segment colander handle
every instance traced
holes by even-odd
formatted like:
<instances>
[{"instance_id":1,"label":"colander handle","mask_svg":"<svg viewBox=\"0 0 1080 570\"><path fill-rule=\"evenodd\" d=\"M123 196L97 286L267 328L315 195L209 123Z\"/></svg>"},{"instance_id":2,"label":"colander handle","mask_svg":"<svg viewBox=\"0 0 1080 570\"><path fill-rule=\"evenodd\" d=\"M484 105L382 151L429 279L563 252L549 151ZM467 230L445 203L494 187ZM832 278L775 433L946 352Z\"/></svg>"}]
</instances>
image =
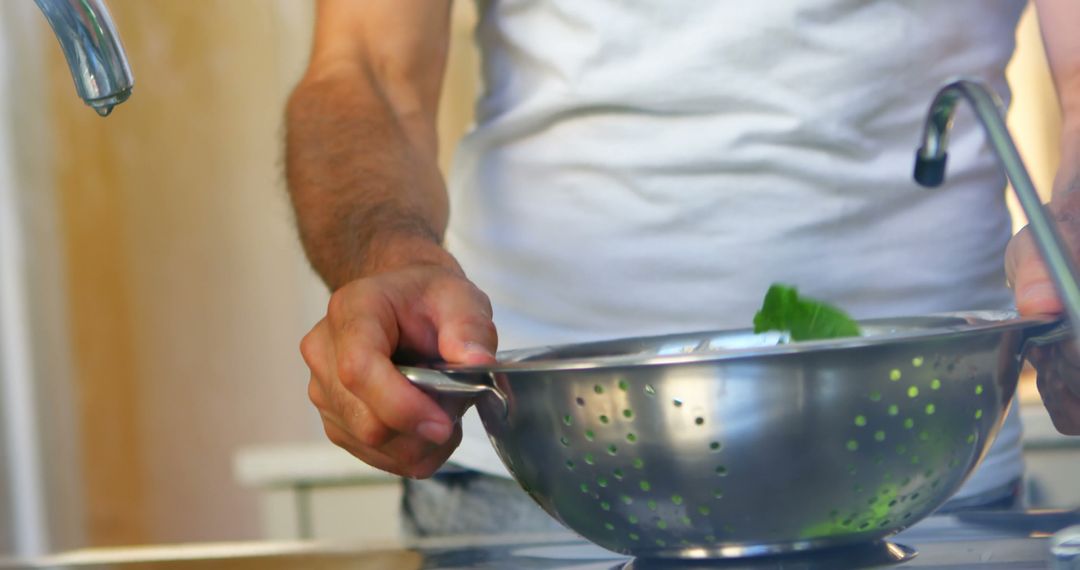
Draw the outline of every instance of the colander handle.
<instances>
[{"instance_id":1,"label":"colander handle","mask_svg":"<svg viewBox=\"0 0 1080 570\"><path fill-rule=\"evenodd\" d=\"M504 418L508 413L509 407L507 398L494 384L486 374L448 373L427 368L404 366L397 366L399 372L413 384L431 396L452 418L457 419L482 395L490 393L501 405Z\"/></svg>"}]
</instances>

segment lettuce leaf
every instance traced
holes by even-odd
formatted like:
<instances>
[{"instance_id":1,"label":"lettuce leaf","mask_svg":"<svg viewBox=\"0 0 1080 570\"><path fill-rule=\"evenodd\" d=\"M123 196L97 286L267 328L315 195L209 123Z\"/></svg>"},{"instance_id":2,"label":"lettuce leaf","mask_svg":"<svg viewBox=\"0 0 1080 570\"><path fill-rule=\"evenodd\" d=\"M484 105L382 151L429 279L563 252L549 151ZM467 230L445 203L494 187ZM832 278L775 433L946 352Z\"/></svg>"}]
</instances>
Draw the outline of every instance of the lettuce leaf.
<instances>
[{"instance_id":1,"label":"lettuce leaf","mask_svg":"<svg viewBox=\"0 0 1080 570\"><path fill-rule=\"evenodd\" d=\"M816 340L860 336L860 330L856 322L840 309L819 301L799 296L796 288L779 284L773 284L766 293L762 308L755 315L753 321L755 333L770 331L788 332L792 341Z\"/></svg>"}]
</instances>

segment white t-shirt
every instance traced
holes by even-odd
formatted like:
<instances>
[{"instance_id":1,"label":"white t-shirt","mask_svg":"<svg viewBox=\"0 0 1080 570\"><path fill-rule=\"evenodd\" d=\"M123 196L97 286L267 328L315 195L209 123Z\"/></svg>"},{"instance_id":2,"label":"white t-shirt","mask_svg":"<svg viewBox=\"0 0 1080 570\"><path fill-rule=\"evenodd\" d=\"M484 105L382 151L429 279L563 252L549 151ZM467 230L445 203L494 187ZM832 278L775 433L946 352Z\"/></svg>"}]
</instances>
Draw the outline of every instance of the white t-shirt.
<instances>
[{"instance_id":1,"label":"white t-shirt","mask_svg":"<svg viewBox=\"0 0 1080 570\"><path fill-rule=\"evenodd\" d=\"M961 108L951 140L948 178L942 188L927 191L911 182L911 168L927 107L937 89L956 75L980 78L1007 98L1004 69L1014 50L1015 28L1024 0L773 0L749 3L690 0L482 0L477 38L483 54L484 91L477 104L477 125L459 146L450 179L451 221L446 243L472 279L492 298L502 349L671 332L748 327L767 287L774 282L794 284L805 294L837 303L859 318L1007 307L1012 302L1003 273L1003 251L1011 232L1004 197L1005 179L972 116ZM1023 473L1018 421L1009 420L987 462L960 493L968 496L1006 483ZM488 472L506 474L472 413L455 462Z\"/></svg>"}]
</instances>

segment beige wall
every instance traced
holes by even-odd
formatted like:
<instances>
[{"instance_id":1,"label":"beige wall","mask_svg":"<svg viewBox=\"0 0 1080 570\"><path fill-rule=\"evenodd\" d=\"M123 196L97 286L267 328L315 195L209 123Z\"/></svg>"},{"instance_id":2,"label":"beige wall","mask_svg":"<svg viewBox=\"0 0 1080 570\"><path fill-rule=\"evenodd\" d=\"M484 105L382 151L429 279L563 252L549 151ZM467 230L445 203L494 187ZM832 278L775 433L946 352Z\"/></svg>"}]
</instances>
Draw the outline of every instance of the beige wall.
<instances>
[{"instance_id":1,"label":"beige wall","mask_svg":"<svg viewBox=\"0 0 1080 570\"><path fill-rule=\"evenodd\" d=\"M243 444L319 437L305 394L306 374L297 350L298 339L312 323L323 292L306 269L296 241L280 175L281 110L287 90L304 60L310 27L309 3L259 0L111 0L110 5L125 42L136 77L135 95L104 121L77 100L52 38L42 38L50 57L48 109L54 114L54 168L64 231L74 359L81 401L88 525L92 544L247 538L256 535L253 498L233 482L230 464L233 451Z\"/></svg>"}]
</instances>

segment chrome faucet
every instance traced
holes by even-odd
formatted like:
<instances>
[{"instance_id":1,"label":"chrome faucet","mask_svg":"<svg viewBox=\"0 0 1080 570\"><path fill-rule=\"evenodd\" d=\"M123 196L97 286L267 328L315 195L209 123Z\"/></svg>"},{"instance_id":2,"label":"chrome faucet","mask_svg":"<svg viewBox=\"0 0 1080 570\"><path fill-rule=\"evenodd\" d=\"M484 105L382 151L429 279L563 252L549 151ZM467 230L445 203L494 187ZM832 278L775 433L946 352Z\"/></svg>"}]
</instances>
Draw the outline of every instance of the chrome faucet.
<instances>
[{"instance_id":1,"label":"chrome faucet","mask_svg":"<svg viewBox=\"0 0 1080 570\"><path fill-rule=\"evenodd\" d=\"M35 0L54 32L62 48L79 96L101 116L107 116L116 105L126 100L132 92L133 78L127 58L104 0Z\"/></svg>"},{"instance_id":2,"label":"chrome faucet","mask_svg":"<svg viewBox=\"0 0 1080 570\"><path fill-rule=\"evenodd\" d=\"M944 181L946 167L948 136L958 102L962 99L970 104L987 134L988 142L997 155L1028 219L1030 228L1043 259L1051 275L1070 321L1075 330L1080 331L1080 291L1076 267L1063 240L1044 208L1005 124L1003 105L994 92L982 84L969 80L958 80L940 89L931 104L924 126L921 146L916 153L914 180L924 187L937 187Z\"/></svg>"}]
</instances>

